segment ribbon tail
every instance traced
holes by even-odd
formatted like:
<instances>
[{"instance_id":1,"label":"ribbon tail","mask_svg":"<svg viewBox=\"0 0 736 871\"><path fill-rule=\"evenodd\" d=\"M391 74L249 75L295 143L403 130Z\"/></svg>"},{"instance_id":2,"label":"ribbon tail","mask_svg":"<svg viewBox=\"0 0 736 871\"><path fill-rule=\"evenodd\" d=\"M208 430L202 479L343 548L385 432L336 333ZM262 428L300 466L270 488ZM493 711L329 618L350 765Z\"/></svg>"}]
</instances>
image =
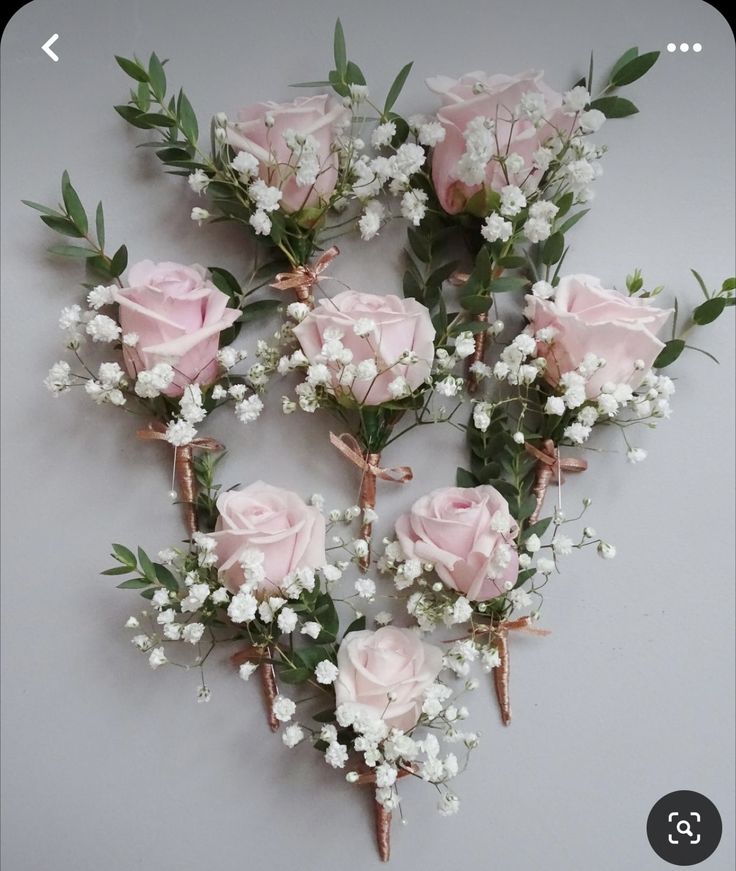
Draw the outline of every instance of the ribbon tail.
<instances>
[{"instance_id":1,"label":"ribbon tail","mask_svg":"<svg viewBox=\"0 0 736 871\"><path fill-rule=\"evenodd\" d=\"M509 662L508 637L505 630L501 630L496 637L496 647L500 662L494 669L494 685L503 724L509 726L511 719L511 710L509 694Z\"/></svg>"}]
</instances>

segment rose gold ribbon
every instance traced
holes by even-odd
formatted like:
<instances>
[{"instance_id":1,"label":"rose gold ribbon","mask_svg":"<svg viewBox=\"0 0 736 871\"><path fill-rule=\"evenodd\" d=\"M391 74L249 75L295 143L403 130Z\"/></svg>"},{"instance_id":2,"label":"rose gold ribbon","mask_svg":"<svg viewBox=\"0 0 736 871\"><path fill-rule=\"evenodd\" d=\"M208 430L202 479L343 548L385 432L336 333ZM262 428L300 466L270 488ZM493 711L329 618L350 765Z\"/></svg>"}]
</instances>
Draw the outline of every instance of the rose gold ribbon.
<instances>
[{"instance_id":1,"label":"rose gold ribbon","mask_svg":"<svg viewBox=\"0 0 736 871\"><path fill-rule=\"evenodd\" d=\"M473 364L484 361L487 331L485 330L474 335L475 348L473 353L466 359L466 383L468 392L472 394L477 391L479 382L478 375L472 370ZM460 287L467 283L470 277L470 273L455 271L450 277L450 282L453 286ZM482 312L475 316L476 320L487 324L488 312ZM504 271L497 267L492 273L492 278L498 278ZM489 306L491 301L489 297Z\"/></svg>"},{"instance_id":2,"label":"rose gold ribbon","mask_svg":"<svg viewBox=\"0 0 736 871\"><path fill-rule=\"evenodd\" d=\"M192 440L189 444L182 446L174 446L175 456L175 474L183 508L185 524L188 533L191 538L198 529L196 510L196 487L193 460L193 450L197 448L203 450L215 451L222 450L223 446L213 438L201 437ZM136 436L143 440L151 440L166 441L166 427L160 422L150 423L147 429L137 431Z\"/></svg>"},{"instance_id":3,"label":"rose gold ribbon","mask_svg":"<svg viewBox=\"0 0 736 871\"><path fill-rule=\"evenodd\" d=\"M538 519L548 486L554 479L554 473L557 472L557 479L560 484L564 481L562 472L581 472L587 469L587 461L581 458L561 458L557 447L551 439L547 439L542 444L541 450L529 443L525 443L525 450L537 460L537 467L532 491L536 499L535 509L529 519L529 525L533 525Z\"/></svg>"},{"instance_id":4,"label":"rose gold ribbon","mask_svg":"<svg viewBox=\"0 0 736 871\"><path fill-rule=\"evenodd\" d=\"M273 711L273 703L279 693L273 663L265 661L273 659L273 651L271 647L261 647L249 646L231 655L231 661L234 666L239 666L247 662L254 662L259 666L263 696L266 707L267 718L271 731L276 732L279 727L279 722Z\"/></svg>"},{"instance_id":5,"label":"rose gold ribbon","mask_svg":"<svg viewBox=\"0 0 736 871\"><path fill-rule=\"evenodd\" d=\"M509 679L510 667L508 643L508 632L513 631L525 631L538 636L546 636L550 634L549 630L540 629L532 625L530 615L514 620L507 620L477 629L473 634L479 634L486 631L493 638L499 658L499 665L493 669L494 686L503 724L509 726L511 719L511 710L509 688Z\"/></svg>"},{"instance_id":6,"label":"rose gold ribbon","mask_svg":"<svg viewBox=\"0 0 736 871\"><path fill-rule=\"evenodd\" d=\"M381 861L388 862L390 858L390 831L392 816L392 812L386 808L373 797L374 813L374 822L377 847ZM358 767L363 769L356 783L363 785L371 785L375 787L376 779L375 770L369 769L363 762L359 762ZM408 769L400 768L397 773L397 780L414 773Z\"/></svg>"},{"instance_id":7,"label":"rose gold ribbon","mask_svg":"<svg viewBox=\"0 0 736 871\"><path fill-rule=\"evenodd\" d=\"M278 290L295 290L298 301L305 302L310 301L312 288L319 280L321 274L339 253L337 246L333 246L323 252L323 253L313 266L305 265L297 265L292 271L279 273L275 277L275 281L269 286Z\"/></svg>"}]
</instances>

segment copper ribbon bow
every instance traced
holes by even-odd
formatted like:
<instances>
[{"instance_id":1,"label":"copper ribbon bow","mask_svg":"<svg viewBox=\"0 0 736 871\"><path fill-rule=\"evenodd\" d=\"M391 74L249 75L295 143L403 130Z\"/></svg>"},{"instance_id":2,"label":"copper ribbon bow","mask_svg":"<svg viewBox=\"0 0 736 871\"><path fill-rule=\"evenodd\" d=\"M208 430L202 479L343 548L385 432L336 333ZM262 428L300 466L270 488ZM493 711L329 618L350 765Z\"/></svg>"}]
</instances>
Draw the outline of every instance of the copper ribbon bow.
<instances>
[{"instance_id":1,"label":"copper ribbon bow","mask_svg":"<svg viewBox=\"0 0 736 871\"><path fill-rule=\"evenodd\" d=\"M499 659L499 665L494 668L494 684L503 724L509 725L511 718L511 711L509 691L509 674L510 670L508 644L508 631L525 631L538 636L550 635L550 631L537 628L531 624L532 619L529 615L515 620L505 620L477 630L474 634L487 631L494 640Z\"/></svg>"},{"instance_id":2,"label":"copper ribbon bow","mask_svg":"<svg viewBox=\"0 0 736 871\"><path fill-rule=\"evenodd\" d=\"M196 491L193 461L193 452L195 448L212 451L222 450L223 446L213 438L203 437L193 439L189 444L178 447L174 446L175 456L175 473L179 491L180 500L183 506L185 524L190 537L197 531L197 520L195 503ZM151 440L166 441L166 428L161 422L151 423L147 429L137 431L136 436L143 440Z\"/></svg>"},{"instance_id":3,"label":"copper ribbon bow","mask_svg":"<svg viewBox=\"0 0 736 871\"><path fill-rule=\"evenodd\" d=\"M390 468L383 468L378 465L380 461L380 454L363 452L359 443L352 434L344 433L338 436L331 432L330 441L343 455L361 470L375 478L396 483L405 483L413 479L412 469L408 466L402 466Z\"/></svg>"},{"instance_id":4,"label":"copper ribbon bow","mask_svg":"<svg viewBox=\"0 0 736 871\"><path fill-rule=\"evenodd\" d=\"M275 281L269 286L278 290L295 290L298 301L305 302L309 301L313 287L319 280L321 274L339 253L339 249L332 245L329 249L325 250L321 256L312 266L306 265L297 265L292 271L279 273L275 277Z\"/></svg>"},{"instance_id":5,"label":"copper ribbon bow","mask_svg":"<svg viewBox=\"0 0 736 871\"><path fill-rule=\"evenodd\" d=\"M556 475L559 484L563 482L562 472L581 472L587 469L587 461L581 458L561 458L557 447L551 439L547 439L542 444L541 450L529 443L525 443L525 450L537 460L537 469L532 492L536 498L536 505L533 513L529 518L529 525L533 525L538 519L547 489Z\"/></svg>"}]
</instances>

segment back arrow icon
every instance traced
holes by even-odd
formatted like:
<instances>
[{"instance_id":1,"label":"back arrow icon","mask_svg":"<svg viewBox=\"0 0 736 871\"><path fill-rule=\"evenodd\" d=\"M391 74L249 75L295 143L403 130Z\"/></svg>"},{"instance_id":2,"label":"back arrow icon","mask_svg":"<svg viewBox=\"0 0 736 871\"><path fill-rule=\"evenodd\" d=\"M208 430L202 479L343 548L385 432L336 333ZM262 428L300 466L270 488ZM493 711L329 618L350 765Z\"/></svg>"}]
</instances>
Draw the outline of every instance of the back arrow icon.
<instances>
[{"instance_id":1,"label":"back arrow icon","mask_svg":"<svg viewBox=\"0 0 736 871\"><path fill-rule=\"evenodd\" d=\"M59 38L59 34L53 34L41 47L44 52L48 55L53 62L58 62L59 58L51 49L50 46L54 44L57 39Z\"/></svg>"}]
</instances>

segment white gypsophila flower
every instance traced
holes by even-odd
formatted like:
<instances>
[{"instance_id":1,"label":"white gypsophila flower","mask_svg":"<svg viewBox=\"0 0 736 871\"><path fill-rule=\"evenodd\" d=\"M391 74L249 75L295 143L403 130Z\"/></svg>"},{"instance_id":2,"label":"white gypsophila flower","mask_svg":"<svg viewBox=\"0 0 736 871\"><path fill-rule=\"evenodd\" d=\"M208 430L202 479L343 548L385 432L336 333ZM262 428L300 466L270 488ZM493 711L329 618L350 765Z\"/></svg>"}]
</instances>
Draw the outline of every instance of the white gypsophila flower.
<instances>
[{"instance_id":1,"label":"white gypsophila flower","mask_svg":"<svg viewBox=\"0 0 736 871\"><path fill-rule=\"evenodd\" d=\"M377 235L385 214L385 208L378 200L371 200L366 203L361 217L358 222L358 226L361 237L364 241L368 241Z\"/></svg>"},{"instance_id":2,"label":"white gypsophila flower","mask_svg":"<svg viewBox=\"0 0 736 871\"><path fill-rule=\"evenodd\" d=\"M580 125L585 132L594 133L598 131L602 126L606 119L604 113L597 109L589 109L581 114L580 119Z\"/></svg>"},{"instance_id":3,"label":"white gypsophila flower","mask_svg":"<svg viewBox=\"0 0 736 871\"><path fill-rule=\"evenodd\" d=\"M201 223L209 218L210 214L208 210L200 207L193 207L190 214L190 220L197 222L201 227Z\"/></svg>"},{"instance_id":4,"label":"white gypsophila flower","mask_svg":"<svg viewBox=\"0 0 736 871\"><path fill-rule=\"evenodd\" d=\"M119 386L124 379L125 373L117 362L105 362L99 365L98 374L98 378L105 390L111 390Z\"/></svg>"},{"instance_id":5,"label":"white gypsophila flower","mask_svg":"<svg viewBox=\"0 0 736 871\"><path fill-rule=\"evenodd\" d=\"M182 624L176 623L168 623L163 628L164 637L168 640L180 640L182 632Z\"/></svg>"},{"instance_id":6,"label":"white gypsophila flower","mask_svg":"<svg viewBox=\"0 0 736 871\"><path fill-rule=\"evenodd\" d=\"M353 548L354 552L357 557L362 558L368 556L369 551L368 542L364 539L357 539L353 541Z\"/></svg>"},{"instance_id":7,"label":"white gypsophila flower","mask_svg":"<svg viewBox=\"0 0 736 871\"><path fill-rule=\"evenodd\" d=\"M450 792L445 792L442 796L438 804L438 811L441 816L450 816L454 815L459 811L460 803L458 796Z\"/></svg>"},{"instance_id":8,"label":"white gypsophila flower","mask_svg":"<svg viewBox=\"0 0 736 871\"><path fill-rule=\"evenodd\" d=\"M200 423L206 416L206 412L203 407L203 399L201 389L198 384L190 384L185 387L179 402L180 412L180 418L192 424Z\"/></svg>"},{"instance_id":9,"label":"white gypsophila flower","mask_svg":"<svg viewBox=\"0 0 736 871\"><path fill-rule=\"evenodd\" d=\"M512 223L503 219L500 215L494 212L486 218L480 231L483 238L490 242L501 241L507 241L511 236L513 229Z\"/></svg>"},{"instance_id":10,"label":"white gypsophila flower","mask_svg":"<svg viewBox=\"0 0 736 871\"><path fill-rule=\"evenodd\" d=\"M272 711L276 719L282 722L288 722L293 716L296 710L296 706L293 700L290 699L281 695L277 695L272 704Z\"/></svg>"},{"instance_id":11,"label":"white gypsophila flower","mask_svg":"<svg viewBox=\"0 0 736 871\"><path fill-rule=\"evenodd\" d=\"M590 94L584 86L579 85L564 93L562 107L564 114L573 115L583 111L590 101Z\"/></svg>"},{"instance_id":12,"label":"white gypsophila flower","mask_svg":"<svg viewBox=\"0 0 736 871\"><path fill-rule=\"evenodd\" d=\"M321 625L318 623L313 621L305 622L300 630L301 634L305 634L314 639L318 637L322 629Z\"/></svg>"},{"instance_id":13,"label":"white gypsophila flower","mask_svg":"<svg viewBox=\"0 0 736 871\"><path fill-rule=\"evenodd\" d=\"M258 209L249 217L249 224L257 235L268 236L272 229L272 222L267 213L263 209Z\"/></svg>"},{"instance_id":14,"label":"white gypsophila flower","mask_svg":"<svg viewBox=\"0 0 736 871\"><path fill-rule=\"evenodd\" d=\"M465 597L460 596L455 601L452 607L452 618L454 623L462 623L468 621L472 616L473 611L472 606Z\"/></svg>"},{"instance_id":15,"label":"white gypsophila flower","mask_svg":"<svg viewBox=\"0 0 736 871\"><path fill-rule=\"evenodd\" d=\"M73 304L73 305L62 308L58 322L59 328L65 330L74 331L81 322L81 306L77 304Z\"/></svg>"},{"instance_id":16,"label":"white gypsophila flower","mask_svg":"<svg viewBox=\"0 0 736 871\"><path fill-rule=\"evenodd\" d=\"M242 400L235 405L234 412L237 418L243 423L251 423L258 419L264 407L264 405L260 397L254 394Z\"/></svg>"},{"instance_id":17,"label":"white gypsophila flower","mask_svg":"<svg viewBox=\"0 0 736 871\"><path fill-rule=\"evenodd\" d=\"M298 723L293 723L286 727L282 735L282 740L286 747L293 748L305 738L305 732Z\"/></svg>"},{"instance_id":18,"label":"white gypsophila flower","mask_svg":"<svg viewBox=\"0 0 736 871\"><path fill-rule=\"evenodd\" d=\"M241 664L239 668L239 677L243 680L247 682L250 678L253 673L257 670L257 664L250 662L246 662Z\"/></svg>"},{"instance_id":19,"label":"white gypsophila flower","mask_svg":"<svg viewBox=\"0 0 736 871\"><path fill-rule=\"evenodd\" d=\"M125 625L125 628L132 629L139 628L140 624L139 620L134 616L130 616L124 625Z\"/></svg>"},{"instance_id":20,"label":"white gypsophila flower","mask_svg":"<svg viewBox=\"0 0 736 871\"><path fill-rule=\"evenodd\" d=\"M157 614L156 622L160 625L164 625L169 624L173 622L176 616L176 612L172 609L166 609Z\"/></svg>"},{"instance_id":21,"label":"white gypsophila flower","mask_svg":"<svg viewBox=\"0 0 736 871\"><path fill-rule=\"evenodd\" d=\"M375 772L375 778L376 786L380 788L384 788L392 786L396 781L398 773L397 769L393 766L383 763L376 767Z\"/></svg>"},{"instance_id":22,"label":"white gypsophila flower","mask_svg":"<svg viewBox=\"0 0 736 871\"><path fill-rule=\"evenodd\" d=\"M356 372L355 377L357 381L371 380L376 377L378 370L376 362L372 357L359 362L356 367Z\"/></svg>"},{"instance_id":23,"label":"white gypsophila flower","mask_svg":"<svg viewBox=\"0 0 736 871\"><path fill-rule=\"evenodd\" d=\"M506 157L505 164L507 172L515 175L521 172L525 165L525 160L520 154L513 152Z\"/></svg>"},{"instance_id":24,"label":"white gypsophila flower","mask_svg":"<svg viewBox=\"0 0 736 871\"><path fill-rule=\"evenodd\" d=\"M187 180L190 187L195 193L200 194L207 189L210 182L209 176L200 168L199 168L189 175Z\"/></svg>"},{"instance_id":25,"label":"white gypsophila flower","mask_svg":"<svg viewBox=\"0 0 736 871\"><path fill-rule=\"evenodd\" d=\"M223 604L228 602L229 594L228 590L224 587L219 587L211 593L211 601L216 604Z\"/></svg>"},{"instance_id":26,"label":"white gypsophila flower","mask_svg":"<svg viewBox=\"0 0 736 871\"><path fill-rule=\"evenodd\" d=\"M544 407L544 413L551 415L563 415L566 408L564 400L562 397L550 396L547 400Z\"/></svg>"},{"instance_id":27,"label":"white gypsophila flower","mask_svg":"<svg viewBox=\"0 0 736 871\"><path fill-rule=\"evenodd\" d=\"M513 439L515 443L520 444L524 444L526 440L523 431L516 431L513 435Z\"/></svg>"},{"instance_id":28,"label":"white gypsophila flower","mask_svg":"<svg viewBox=\"0 0 736 871\"><path fill-rule=\"evenodd\" d=\"M599 415L595 407L587 405L578 413L577 420L585 426L592 426L597 422Z\"/></svg>"},{"instance_id":29,"label":"white gypsophila flower","mask_svg":"<svg viewBox=\"0 0 736 871\"><path fill-rule=\"evenodd\" d=\"M554 288L548 281L541 280L534 283L531 289L534 296L541 299L550 299L554 294Z\"/></svg>"},{"instance_id":30,"label":"white gypsophila flower","mask_svg":"<svg viewBox=\"0 0 736 871\"><path fill-rule=\"evenodd\" d=\"M298 404L301 409L308 413L314 413L319 406L319 400L315 388L311 385L307 383L298 384L295 390L298 397Z\"/></svg>"},{"instance_id":31,"label":"white gypsophila flower","mask_svg":"<svg viewBox=\"0 0 736 871\"><path fill-rule=\"evenodd\" d=\"M170 421L165 432L165 439L171 444L176 447L181 447L191 443L198 433L196 429L190 422L183 420Z\"/></svg>"},{"instance_id":32,"label":"white gypsophila flower","mask_svg":"<svg viewBox=\"0 0 736 871\"><path fill-rule=\"evenodd\" d=\"M122 339L122 344L128 347L134 347L138 344L139 340L139 335L133 331L129 333L123 334Z\"/></svg>"},{"instance_id":33,"label":"white gypsophila flower","mask_svg":"<svg viewBox=\"0 0 736 871\"><path fill-rule=\"evenodd\" d=\"M554 327L548 326L539 329L535 334L535 337L538 342L549 344L553 341L556 336L558 331Z\"/></svg>"},{"instance_id":34,"label":"white gypsophila flower","mask_svg":"<svg viewBox=\"0 0 736 871\"><path fill-rule=\"evenodd\" d=\"M481 653L481 662L483 671L489 673L494 668L499 667L501 663L500 654L496 648L488 648Z\"/></svg>"},{"instance_id":35,"label":"white gypsophila flower","mask_svg":"<svg viewBox=\"0 0 736 871\"><path fill-rule=\"evenodd\" d=\"M258 600L249 592L245 592L241 590L237 594L233 596L228 606L227 613L231 621L236 624L249 622L253 620L258 612Z\"/></svg>"},{"instance_id":36,"label":"white gypsophila flower","mask_svg":"<svg viewBox=\"0 0 736 871\"><path fill-rule=\"evenodd\" d=\"M457 379L452 376L447 376L442 380L434 384L435 391L441 395L448 397L453 397L457 395L462 385L462 379Z\"/></svg>"},{"instance_id":37,"label":"white gypsophila flower","mask_svg":"<svg viewBox=\"0 0 736 871\"><path fill-rule=\"evenodd\" d=\"M71 369L69 364L65 361L59 361L51 367L48 374L43 383L52 394L56 396L70 389L72 382Z\"/></svg>"},{"instance_id":38,"label":"white gypsophila flower","mask_svg":"<svg viewBox=\"0 0 736 871\"><path fill-rule=\"evenodd\" d=\"M374 148L380 148L389 145L396 132L396 126L394 122L389 121L379 125L373 130L371 137L371 143Z\"/></svg>"},{"instance_id":39,"label":"white gypsophila flower","mask_svg":"<svg viewBox=\"0 0 736 871\"><path fill-rule=\"evenodd\" d=\"M616 548L609 543L601 541L597 546L597 551L600 556L605 559L611 559L615 558L616 554Z\"/></svg>"},{"instance_id":40,"label":"white gypsophila flower","mask_svg":"<svg viewBox=\"0 0 736 871\"><path fill-rule=\"evenodd\" d=\"M518 557L518 564L521 569L526 569L530 567L531 563L531 559L530 555L526 554L520 554Z\"/></svg>"},{"instance_id":41,"label":"white gypsophila flower","mask_svg":"<svg viewBox=\"0 0 736 871\"><path fill-rule=\"evenodd\" d=\"M559 209L553 202L546 200L540 200L530 205L528 213L530 218L538 219L549 222L553 221L559 210Z\"/></svg>"},{"instance_id":42,"label":"white gypsophila flower","mask_svg":"<svg viewBox=\"0 0 736 871\"><path fill-rule=\"evenodd\" d=\"M470 186L480 184L484 181L486 167L493 155L494 147L494 122L490 119L483 116L476 116L469 121L464 130L465 150L455 166L454 172L459 181Z\"/></svg>"},{"instance_id":43,"label":"white gypsophila flower","mask_svg":"<svg viewBox=\"0 0 736 871\"><path fill-rule=\"evenodd\" d=\"M337 666L329 660L324 660L317 664L314 671L317 682L321 684L328 685L334 683L339 673Z\"/></svg>"},{"instance_id":44,"label":"white gypsophila flower","mask_svg":"<svg viewBox=\"0 0 736 871\"><path fill-rule=\"evenodd\" d=\"M473 411L473 421L475 428L482 432L486 432L491 424L491 418L490 413L492 406L488 403L479 402L474 404Z\"/></svg>"},{"instance_id":45,"label":"white gypsophila flower","mask_svg":"<svg viewBox=\"0 0 736 871\"><path fill-rule=\"evenodd\" d=\"M155 591L151 601L153 606L158 609L161 609L170 603L170 595L168 590L164 588L160 588Z\"/></svg>"},{"instance_id":46,"label":"white gypsophila flower","mask_svg":"<svg viewBox=\"0 0 736 871\"><path fill-rule=\"evenodd\" d=\"M568 537L558 532L552 541L552 548L556 556L568 555L572 552L573 546L573 541Z\"/></svg>"},{"instance_id":47,"label":"white gypsophila flower","mask_svg":"<svg viewBox=\"0 0 736 871\"><path fill-rule=\"evenodd\" d=\"M203 685L198 688L196 700L198 704L207 703L210 701L211 696L211 692L209 688Z\"/></svg>"},{"instance_id":48,"label":"white gypsophila flower","mask_svg":"<svg viewBox=\"0 0 736 871\"><path fill-rule=\"evenodd\" d=\"M109 343L117 340L121 333L121 328L113 319L105 315L98 314L89 321L86 326L86 333L92 338L93 342L100 342Z\"/></svg>"},{"instance_id":49,"label":"white gypsophila flower","mask_svg":"<svg viewBox=\"0 0 736 871\"><path fill-rule=\"evenodd\" d=\"M524 543L524 547L526 551L533 554L539 550L541 546L541 540L537 534L532 534L527 537Z\"/></svg>"},{"instance_id":50,"label":"white gypsophila flower","mask_svg":"<svg viewBox=\"0 0 736 871\"><path fill-rule=\"evenodd\" d=\"M204 634L205 628L204 624L197 622L186 624L182 631L182 637L184 641L191 644L195 644L199 642Z\"/></svg>"},{"instance_id":51,"label":"white gypsophila flower","mask_svg":"<svg viewBox=\"0 0 736 871\"><path fill-rule=\"evenodd\" d=\"M523 231L526 238L533 243L538 243L548 239L551 234L551 224L543 219L530 217L523 225Z\"/></svg>"},{"instance_id":52,"label":"white gypsophila flower","mask_svg":"<svg viewBox=\"0 0 736 871\"><path fill-rule=\"evenodd\" d=\"M605 393L601 393L597 399L597 409L600 415L610 417L615 415L619 408L619 404L613 395Z\"/></svg>"},{"instance_id":53,"label":"white gypsophila flower","mask_svg":"<svg viewBox=\"0 0 736 871\"><path fill-rule=\"evenodd\" d=\"M326 762L333 768L342 768L347 761L348 755L346 746L336 741L329 744L327 749L324 754Z\"/></svg>"},{"instance_id":54,"label":"white gypsophila flower","mask_svg":"<svg viewBox=\"0 0 736 871\"><path fill-rule=\"evenodd\" d=\"M149 664L152 669L155 670L166 663L168 661L162 646L158 646L152 650L149 656Z\"/></svg>"},{"instance_id":55,"label":"white gypsophila flower","mask_svg":"<svg viewBox=\"0 0 736 871\"><path fill-rule=\"evenodd\" d=\"M499 210L501 214L506 217L512 217L519 213L526 205L526 197L520 188L515 185L507 185L501 188L501 202Z\"/></svg>"},{"instance_id":56,"label":"white gypsophila flower","mask_svg":"<svg viewBox=\"0 0 736 871\"><path fill-rule=\"evenodd\" d=\"M411 394L411 387L405 376L398 376L389 383L388 387L389 393L393 399L401 399Z\"/></svg>"},{"instance_id":57,"label":"white gypsophila flower","mask_svg":"<svg viewBox=\"0 0 736 871\"><path fill-rule=\"evenodd\" d=\"M349 89L350 99L353 104L358 104L368 99L369 95L369 90L366 85L354 84L350 84Z\"/></svg>"},{"instance_id":58,"label":"white gypsophila flower","mask_svg":"<svg viewBox=\"0 0 736 871\"><path fill-rule=\"evenodd\" d=\"M574 443L579 445L584 443L589 437L591 433L591 427L576 422L566 427L563 433L564 437L568 439Z\"/></svg>"},{"instance_id":59,"label":"white gypsophila flower","mask_svg":"<svg viewBox=\"0 0 736 871\"><path fill-rule=\"evenodd\" d=\"M634 447L636 448L630 448L627 453L627 458L629 462L633 464L641 462L645 460L647 456L647 451L641 448Z\"/></svg>"},{"instance_id":60,"label":"white gypsophila flower","mask_svg":"<svg viewBox=\"0 0 736 871\"><path fill-rule=\"evenodd\" d=\"M296 627L298 618L296 612L289 607L283 607L278 614L277 623L280 630L285 633L291 633Z\"/></svg>"},{"instance_id":61,"label":"white gypsophila flower","mask_svg":"<svg viewBox=\"0 0 736 871\"><path fill-rule=\"evenodd\" d=\"M408 220L415 226L419 226L425 215L427 210L426 204L429 196L423 191L419 189L410 189L404 193L401 202L401 213L404 218Z\"/></svg>"},{"instance_id":62,"label":"white gypsophila flower","mask_svg":"<svg viewBox=\"0 0 736 871\"><path fill-rule=\"evenodd\" d=\"M225 399L228 395L227 391L222 385L218 384L213 387L211 396L213 400L218 401Z\"/></svg>"},{"instance_id":63,"label":"white gypsophila flower","mask_svg":"<svg viewBox=\"0 0 736 871\"><path fill-rule=\"evenodd\" d=\"M181 601L181 608L182 612L194 612L200 609L205 602L209 595L210 590L208 583L193 583L188 588L188 595Z\"/></svg>"},{"instance_id":64,"label":"white gypsophila flower","mask_svg":"<svg viewBox=\"0 0 736 871\"><path fill-rule=\"evenodd\" d=\"M143 370L138 373L134 390L137 395L142 398L155 398L170 385L175 376L175 372L172 366L167 363L158 363L150 370Z\"/></svg>"},{"instance_id":65,"label":"white gypsophila flower","mask_svg":"<svg viewBox=\"0 0 736 871\"><path fill-rule=\"evenodd\" d=\"M542 121L546 108L546 102L544 94L537 92L525 92L521 97L519 104L515 111L516 114L531 121L536 124Z\"/></svg>"},{"instance_id":66,"label":"white gypsophila flower","mask_svg":"<svg viewBox=\"0 0 736 871\"><path fill-rule=\"evenodd\" d=\"M418 125L417 130L417 139L422 146L429 147L433 147L444 141L446 135L446 131L443 125L437 121L429 121Z\"/></svg>"},{"instance_id":67,"label":"white gypsophila flower","mask_svg":"<svg viewBox=\"0 0 736 871\"><path fill-rule=\"evenodd\" d=\"M464 359L474 353L476 346L475 339L471 331L463 331L456 337L454 352L459 359Z\"/></svg>"},{"instance_id":68,"label":"white gypsophila flower","mask_svg":"<svg viewBox=\"0 0 736 871\"><path fill-rule=\"evenodd\" d=\"M262 179L258 178L248 186L248 195L254 202L257 210L269 213L278 209L280 201L282 197L282 192L278 187L270 186Z\"/></svg>"},{"instance_id":69,"label":"white gypsophila flower","mask_svg":"<svg viewBox=\"0 0 736 871\"><path fill-rule=\"evenodd\" d=\"M363 577L356 580L354 587L358 596L367 599L374 599L376 592L376 586L374 581L368 578Z\"/></svg>"},{"instance_id":70,"label":"white gypsophila flower","mask_svg":"<svg viewBox=\"0 0 736 871\"><path fill-rule=\"evenodd\" d=\"M537 569L540 573L545 574L549 574L553 571L555 567L555 563L552 559L540 557L537 561Z\"/></svg>"},{"instance_id":71,"label":"white gypsophila flower","mask_svg":"<svg viewBox=\"0 0 736 871\"><path fill-rule=\"evenodd\" d=\"M393 619L393 615L389 612L383 611L377 613L373 618L375 623L380 626L385 626L390 624Z\"/></svg>"},{"instance_id":72,"label":"white gypsophila flower","mask_svg":"<svg viewBox=\"0 0 736 871\"><path fill-rule=\"evenodd\" d=\"M98 310L102 307L113 303L116 289L114 285L109 286L97 285L88 292L87 299L88 306L94 310Z\"/></svg>"},{"instance_id":73,"label":"white gypsophila flower","mask_svg":"<svg viewBox=\"0 0 736 871\"><path fill-rule=\"evenodd\" d=\"M258 173L259 167L259 162L255 156L245 151L240 151L230 163L231 168L239 175L241 181L246 182L251 178L255 177Z\"/></svg>"},{"instance_id":74,"label":"white gypsophila flower","mask_svg":"<svg viewBox=\"0 0 736 871\"><path fill-rule=\"evenodd\" d=\"M309 313L310 309L306 303L302 302L293 302L288 305L286 309L287 316L294 321L298 323L302 321Z\"/></svg>"},{"instance_id":75,"label":"white gypsophila flower","mask_svg":"<svg viewBox=\"0 0 736 871\"><path fill-rule=\"evenodd\" d=\"M424 164L426 159L426 155L422 147L413 143L404 143L397 150L395 155L389 159L391 167L391 174L394 179L402 183L408 183L410 176L417 172Z\"/></svg>"},{"instance_id":76,"label":"white gypsophila flower","mask_svg":"<svg viewBox=\"0 0 736 871\"><path fill-rule=\"evenodd\" d=\"M227 370L232 369L241 359L240 355L237 349L231 346L226 346L218 350L216 357L221 367Z\"/></svg>"},{"instance_id":77,"label":"white gypsophila flower","mask_svg":"<svg viewBox=\"0 0 736 871\"><path fill-rule=\"evenodd\" d=\"M478 380L482 380L491 376L492 372L491 367L480 361L474 361L470 367L470 372L476 375ZM493 332L492 327L490 332ZM501 321L496 323L502 323Z\"/></svg>"}]
</instances>

